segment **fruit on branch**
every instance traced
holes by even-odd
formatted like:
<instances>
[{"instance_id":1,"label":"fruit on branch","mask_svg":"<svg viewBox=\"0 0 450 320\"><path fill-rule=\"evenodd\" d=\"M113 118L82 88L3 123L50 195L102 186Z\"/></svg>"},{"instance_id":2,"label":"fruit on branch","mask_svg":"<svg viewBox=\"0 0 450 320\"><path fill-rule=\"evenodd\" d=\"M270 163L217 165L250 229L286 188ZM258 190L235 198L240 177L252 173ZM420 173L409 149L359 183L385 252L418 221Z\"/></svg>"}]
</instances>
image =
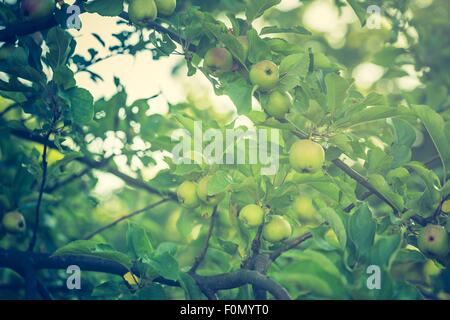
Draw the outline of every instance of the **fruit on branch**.
<instances>
[{"instance_id":1,"label":"fruit on branch","mask_svg":"<svg viewBox=\"0 0 450 320\"><path fill-rule=\"evenodd\" d=\"M157 16L158 12L157 7L154 0L131 0L128 9L128 13L130 21L135 24L140 25L144 24L147 22L155 20Z\"/></svg>"},{"instance_id":2,"label":"fruit on branch","mask_svg":"<svg viewBox=\"0 0 450 320\"><path fill-rule=\"evenodd\" d=\"M313 204L312 198L304 195L298 195L294 200L292 206L293 210L295 213L298 220L303 224L307 224L316 225L320 223L320 218L319 214Z\"/></svg>"},{"instance_id":3,"label":"fruit on branch","mask_svg":"<svg viewBox=\"0 0 450 320\"><path fill-rule=\"evenodd\" d=\"M273 243L285 240L291 236L292 232L292 228L288 221L282 216L278 215L273 215L268 223L264 226L263 231L263 235L264 239L268 241Z\"/></svg>"},{"instance_id":4,"label":"fruit on branch","mask_svg":"<svg viewBox=\"0 0 450 320\"><path fill-rule=\"evenodd\" d=\"M425 253L430 253L442 257L446 256L450 252L450 248L449 237L447 231L441 225L435 225L429 224L420 231L418 238L418 246L421 251Z\"/></svg>"},{"instance_id":5,"label":"fruit on branch","mask_svg":"<svg viewBox=\"0 0 450 320\"><path fill-rule=\"evenodd\" d=\"M231 54L227 49L223 48L213 48L208 50L204 58L204 67L208 68L213 72L228 72L232 70L233 64L233 58Z\"/></svg>"},{"instance_id":6,"label":"fruit on branch","mask_svg":"<svg viewBox=\"0 0 450 320\"><path fill-rule=\"evenodd\" d=\"M184 207L189 208L196 208L199 204L199 199L197 195L197 186L194 182L190 181L184 181L177 189L177 195L180 202L181 202Z\"/></svg>"},{"instance_id":7,"label":"fruit on branch","mask_svg":"<svg viewBox=\"0 0 450 320\"><path fill-rule=\"evenodd\" d=\"M252 66L249 76L252 84L257 86L263 90L270 90L274 88L277 84L279 79L279 71L278 66L271 61L267 60L263 60Z\"/></svg>"},{"instance_id":8,"label":"fruit on branch","mask_svg":"<svg viewBox=\"0 0 450 320\"><path fill-rule=\"evenodd\" d=\"M197 191L197 195L200 200L209 205L216 205L222 200L224 195L223 193L212 195L208 195L207 188L208 183L211 177L209 176L205 176L198 182Z\"/></svg>"},{"instance_id":9,"label":"fruit on branch","mask_svg":"<svg viewBox=\"0 0 450 320\"><path fill-rule=\"evenodd\" d=\"M165 16L169 16L172 15L176 8L176 4L177 4L176 0L155 0L156 5L158 14Z\"/></svg>"},{"instance_id":10,"label":"fruit on branch","mask_svg":"<svg viewBox=\"0 0 450 320\"><path fill-rule=\"evenodd\" d=\"M258 205L254 204L249 204L242 208L239 214L239 219L245 224L250 227L256 227L262 224L264 220L264 209Z\"/></svg>"},{"instance_id":11,"label":"fruit on branch","mask_svg":"<svg viewBox=\"0 0 450 320\"><path fill-rule=\"evenodd\" d=\"M248 56L249 48L249 44L247 36L239 36L237 39L239 43L240 43L243 48L244 55L244 59L246 60Z\"/></svg>"},{"instance_id":12,"label":"fruit on branch","mask_svg":"<svg viewBox=\"0 0 450 320\"><path fill-rule=\"evenodd\" d=\"M267 104L264 107L265 111L270 115L278 119L284 119L286 114L288 113L292 106L292 99L289 93L285 92L277 91L273 91L269 96Z\"/></svg>"},{"instance_id":13,"label":"fruit on branch","mask_svg":"<svg viewBox=\"0 0 450 320\"><path fill-rule=\"evenodd\" d=\"M24 216L19 212L18 211L14 211L12 212L7 213L3 216L2 223L3 227L7 232L15 234L24 232L26 228L26 224Z\"/></svg>"},{"instance_id":14,"label":"fruit on branch","mask_svg":"<svg viewBox=\"0 0 450 320\"><path fill-rule=\"evenodd\" d=\"M447 214L450 213L450 199L447 200L442 203L442 207L441 208L442 212L447 213Z\"/></svg>"},{"instance_id":15,"label":"fruit on branch","mask_svg":"<svg viewBox=\"0 0 450 320\"><path fill-rule=\"evenodd\" d=\"M296 141L292 146L289 153L289 161L291 165L296 171L300 172L304 172L313 173L319 171L322 167L324 163L325 159L325 154L324 150L321 145L315 142L310 140L305 139Z\"/></svg>"},{"instance_id":16,"label":"fruit on branch","mask_svg":"<svg viewBox=\"0 0 450 320\"><path fill-rule=\"evenodd\" d=\"M42 19L50 16L53 12L55 8L55 0L21 0L21 9L24 16L31 19Z\"/></svg>"}]
</instances>

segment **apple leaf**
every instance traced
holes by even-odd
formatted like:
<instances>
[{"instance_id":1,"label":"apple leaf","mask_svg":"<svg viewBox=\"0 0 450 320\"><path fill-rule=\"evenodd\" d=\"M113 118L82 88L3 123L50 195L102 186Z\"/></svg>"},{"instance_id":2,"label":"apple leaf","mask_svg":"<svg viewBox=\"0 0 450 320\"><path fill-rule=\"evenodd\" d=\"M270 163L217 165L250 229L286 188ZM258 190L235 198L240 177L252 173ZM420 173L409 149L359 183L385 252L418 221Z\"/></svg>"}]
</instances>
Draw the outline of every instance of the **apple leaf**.
<instances>
[{"instance_id":1,"label":"apple leaf","mask_svg":"<svg viewBox=\"0 0 450 320\"><path fill-rule=\"evenodd\" d=\"M85 8L87 12L96 13L103 16L118 16L123 10L123 0L94 0L84 4Z\"/></svg>"},{"instance_id":2,"label":"apple leaf","mask_svg":"<svg viewBox=\"0 0 450 320\"><path fill-rule=\"evenodd\" d=\"M248 0L247 2L246 17L248 21L248 23L250 23L257 18L264 14L265 11L270 8L280 3L282 1L280 0Z\"/></svg>"}]
</instances>

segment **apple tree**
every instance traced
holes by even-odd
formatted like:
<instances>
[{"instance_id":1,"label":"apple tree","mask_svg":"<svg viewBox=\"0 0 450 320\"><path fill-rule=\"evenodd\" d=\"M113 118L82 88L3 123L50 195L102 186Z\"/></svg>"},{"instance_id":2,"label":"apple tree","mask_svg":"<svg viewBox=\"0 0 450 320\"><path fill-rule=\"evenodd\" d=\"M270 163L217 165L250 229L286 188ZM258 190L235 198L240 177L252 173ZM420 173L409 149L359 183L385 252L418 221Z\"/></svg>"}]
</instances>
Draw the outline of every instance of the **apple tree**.
<instances>
[{"instance_id":1,"label":"apple tree","mask_svg":"<svg viewBox=\"0 0 450 320\"><path fill-rule=\"evenodd\" d=\"M102 299L449 299L450 295L450 181L450 102L449 95L450 9L446 0L422 1L339 0L319 1L251 0L75 0L20 0L0 2L0 131L0 269L0 297L36 299L98 298ZM194 99L169 104L165 112L156 108L163 93L144 92L144 98L132 100L120 78L113 78L115 93L109 97L94 97L95 86L106 80L93 67L100 62L118 68L108 58L150 51L155 62L178 56L171 76L191 79L206 78L216 95L228 98L234 106L233 113L217 112L222 106ZM77 36L86 16L102 21L113 19L121 29L113 33L114 45L92 31L96 43L85 56L78 52ZM342 36L331 38L332 30L323 29L323 16L311 13L322 4L335 13ZM252 149L252 132L266 132L274 171L266 171L268 162L261 162L261 144ZM382 73L368 86L358 83L358 68L365 63ZM80 268L81 287L69 291L68 266ZM98 187L114 178L122 184L106 197L98 195ZM186 140L189 151L177 160L174 151ZM79 74L88 75L94 84L90 88L80 85ZM230 144L220 145L221 137L239 131ZM414 76L418 85L406 89L405 78ZM148 82L159 82L157 72L148 75ZM206 138L205 132L213 132L216 139ZM176 140L174 132L184 133Z\"/></svg>"}]
</instances>

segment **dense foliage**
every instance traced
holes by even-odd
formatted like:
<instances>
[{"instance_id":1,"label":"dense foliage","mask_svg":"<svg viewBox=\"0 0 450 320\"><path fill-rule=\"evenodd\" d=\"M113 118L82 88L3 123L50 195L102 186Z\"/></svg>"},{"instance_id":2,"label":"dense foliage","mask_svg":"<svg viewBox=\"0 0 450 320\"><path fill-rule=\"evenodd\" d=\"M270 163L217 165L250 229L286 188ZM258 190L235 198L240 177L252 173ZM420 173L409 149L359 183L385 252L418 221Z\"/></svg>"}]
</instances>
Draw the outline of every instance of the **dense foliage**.
<instances>
[{"instance_id":1,"label":"dense foliage","mask_svg":"<svg viewBox=\"0 0 450 320\"><path fill-rule=\"evenodd\" d=\"M81 1L21 0L1 2L0 59L0 294L0 298L117 299L265 299L448 299L450 295L450 248L448 214L450 210L450 74L450 9L447 0L378 0L290 1L295 5L280 10L280 0L179 0L101 0ZM147 98L131 101L120 78L115 78L116 93L112 97L95 99L90 91L77 83L76 76L86 72L97 84L105 80L91 67L116 55L132 55L150 50L155 61L174 55L182 58L172 71L173 78L183 74L207 77L218 96L226 95L235 105L235 112L220 112L199 94L168 106L168 111L155 111L158 95L149 92ZM281 134L269 141L279 149L279 165L274 173L263 175L265 164L213 164L203 161L176 163L171 152L178 143L171 136L178 128L194 135L199 120L203 130L240 128L244 133L251 127ZM98 47L90 47L88 57L77 53L76 26L83 30L83 16L96 14L99 21L112 18L123 27L114 37L118 42L112 46L93 32ZM343 35L333 38L328 30L313 30L306 25L307 12L320 2L334 9ZM383 72L365 88L352 79L361 64L369 62ZM81 268L81 290L70 290L66 287L67 267L74 264ZM117 176L125 184L106 196L95 191L105 177ZM219 158L236 153L251 158L251 147L239 145L224 149ZM380 9L379 27L373 28L374 16L366 12L371 4ZM418 85L409 90L401 82L408 77L416 77ZM159 82L157 73L148 75L148 82ZM77 24L76 7L81 13L81 26ZM188 156L196 160L203 158L195 152Z\"/></svg>"}]
</instances>

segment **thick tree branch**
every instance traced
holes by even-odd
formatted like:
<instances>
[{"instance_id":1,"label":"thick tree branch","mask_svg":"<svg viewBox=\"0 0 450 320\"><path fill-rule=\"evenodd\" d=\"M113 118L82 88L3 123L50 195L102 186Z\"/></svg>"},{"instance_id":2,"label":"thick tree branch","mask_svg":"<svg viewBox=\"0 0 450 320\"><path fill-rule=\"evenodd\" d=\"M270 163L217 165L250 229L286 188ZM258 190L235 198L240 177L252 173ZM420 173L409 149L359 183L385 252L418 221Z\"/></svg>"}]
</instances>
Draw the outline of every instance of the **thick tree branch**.
<instances>
[{"instance_id":1,"label":"thick tree branch","mask_svg":"<svg viewBox=\"0 0 450 320\"><path fill-rule=\"evenodd\" d=\"M212 276L203 276L195 275L193 276L196 281L209 288L216 291L221 290L227 290L243 286L248 284L269 292L277 299L282 300L290 300L290 296L284 288L276 282L268 277L263 275L256 271L242 269L237 271L229 273Z\"/></svg>"},{"instance_id":2,"label":"thick tree branch","mask_svg":"<svg viewBox=\"0 0 450 320\"><path fill-rule=\"evenodd\" d=\"M199 255L200 256L197 256L190 270L189 271L190 274L195 274L199 266L200 266L204 259L207 253L209 245L209 242L211 238L215 224L216 224L218 210L217 205L216 205L213 210L211 217L210 225L205 240L202 250Z\"/></svg>"},{"instance_id":3,"label":"thick tree branch","mask_svg":"<svg viewBox=\"0 0 450 320\"><path fill-rule=\"evenodd\" d=\"M83 237L84 240L88 240L92 238L96 235L114 226L123 221L145 212L153 208L157 207L157 206L166 202L170 200L168 198L164 198L160 200L145 207L123 216L100 228Z\"/></svg>"},{"instance_id":4,"label":"thick tree branch","mask_svg":"<svg viewBox=\"0 0 450 320\"><path fill-rule=\"evenodd\" d=\"M71 265L77 265L84 271L99 272L121 276L127 273L129 270L121 264L117 262L100 258L85 256L70 255L60 256L52 256L42 253L32 253L10 250L0 249L0 268L9 268L21 273L25 270L25 266L31 266L37 271L43 269L64 270ZM269 292L277 299L287 300L291 298L285 289L273 280L263 275L256 271L246 270L240 270L232 272L212 276L201 276L196 274L191 275L200 287L206 288L212 292L231 289L247 285L252 285L256 287ZM179 282L159 277L153 281L169 286L180 287Z\"/></svg>"}]
</instances>

